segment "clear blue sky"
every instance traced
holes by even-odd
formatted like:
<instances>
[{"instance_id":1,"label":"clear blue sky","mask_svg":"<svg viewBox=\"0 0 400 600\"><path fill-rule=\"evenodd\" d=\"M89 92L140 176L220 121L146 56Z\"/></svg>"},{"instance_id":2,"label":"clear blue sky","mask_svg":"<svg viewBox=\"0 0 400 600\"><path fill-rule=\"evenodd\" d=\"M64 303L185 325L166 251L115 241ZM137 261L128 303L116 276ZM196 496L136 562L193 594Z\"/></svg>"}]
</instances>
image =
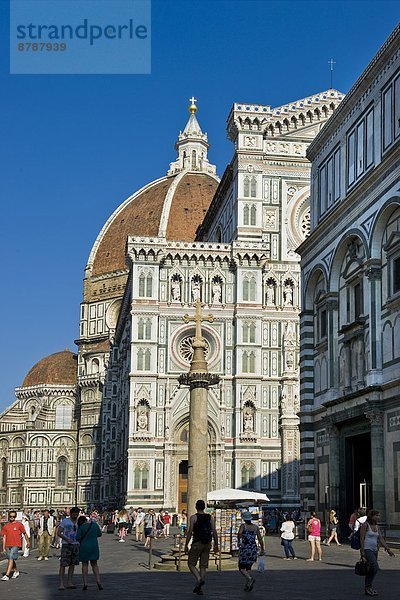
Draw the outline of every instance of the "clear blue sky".
<instances>
[{"instance_id":1,"label":"clear blue sky","mask_svg":"<svg viewBox=\"0 0 400 600\"><path fill-rule=\"evenodd\" d=\"M211 144L210 158L221 175L233 152L225 131L226 118L233 102L256 102L276 106L329 88L328 60L332 57L337 61L333 86L346 93L398 22L399 2L327 1L311 2L296 1L152 0L152 74L123 76L29 76L9 75L8 1L0 0L0 162L1 232L1 369L0 410L14 401L14 386L20 385L31 366L44 356L68 347L72 350L77 336L84 267L92 245L105 220L122 201L142 185L165 174L170 161L175 159L174 145L178 132L186 124L188 99L193 93L199 100L199 121Z\"/></svg>"}]
</instances>

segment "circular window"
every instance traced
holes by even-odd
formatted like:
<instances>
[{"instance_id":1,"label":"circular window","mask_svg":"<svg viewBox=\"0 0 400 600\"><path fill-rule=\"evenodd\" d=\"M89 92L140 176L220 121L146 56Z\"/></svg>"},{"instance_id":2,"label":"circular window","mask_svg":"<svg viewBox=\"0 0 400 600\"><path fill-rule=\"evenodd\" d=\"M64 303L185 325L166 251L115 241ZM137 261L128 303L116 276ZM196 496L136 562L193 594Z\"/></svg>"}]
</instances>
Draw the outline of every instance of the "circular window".
<instances>
[{"instance_id":1,"label":"circular window","mask_svg":"<svg viewBox=\"0 0 400 600\"><path fill-rule=\"evenodd\" d=\"M170 341L171 356L176 363L182 368L186 370L190 365L193 355L193 343L195 336L195 331L194 327L184 327L175 332ZM213 330L205 325L203 325L202 334L205 341L205 356L209 368L213 366L218 359L220 348L220 344L219 339Z\"/></svg>"},{"instance_id":2,"label":"circular window","mask_svg":"<svg viewBox=\"0 0 400 600\"><path fill-rule=\"evenodd\" d=\"M180 357L186 362L190 363L192 359L193 355L193 345L194 337L190 336L185 336L187 337L183 337L179 343L178 350ZM207 361L210 353L210 346L207 340L205 338L205 357Z\"/></svg>"}]
</instances>

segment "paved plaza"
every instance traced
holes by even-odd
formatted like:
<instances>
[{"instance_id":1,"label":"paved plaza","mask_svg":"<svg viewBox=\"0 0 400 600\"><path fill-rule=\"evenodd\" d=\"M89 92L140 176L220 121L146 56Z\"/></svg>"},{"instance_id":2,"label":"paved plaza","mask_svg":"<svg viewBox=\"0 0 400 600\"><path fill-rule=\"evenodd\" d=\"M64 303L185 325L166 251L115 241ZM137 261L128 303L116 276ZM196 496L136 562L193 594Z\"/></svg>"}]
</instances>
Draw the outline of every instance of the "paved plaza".
<instances>
[{"instance_id":1,"label":"paved plaza","mask_svg":"<svg viewBox=\"0 0 400 600\"><path fill-rule=\"evenodd\" d=\"M28 559L19 559L20 575L18 579L0 583L1 598L5 600L23 599L36 600L98 598L104 600L131 598L162 600L188 599L196 597L192 592L194 584L192 576L187 572L148 570L145 566L148 561L148 552L130 536L125 544L118 543L114 535L102 535L100 567L105 591L98 591L93 578L90 579L88 591L83 592L79 566L76 571L75 582L77 589L73 590L58 591L58 550L53 550L49 562L38 562L36 549ZM363 579L354 575L354 565L359 554L346 546L323 548L323 562L305 562L309 555L309 543L302 540L295 540L294 545L299 561L284 561L279 537L266 537L266 570L263 574L255 573L256 582L252 592L245 592L243 579L236 570L209 571L204 589L204 597L220 600L251 597L255 600L270 598L274 600L303 600L309 598L320 598L324 600L338 600L365 597L363 591ZM381 550L380 555L381 570L375 581L379 595L386 600L398 600L400 585L400 554L391 559ZM155 563L172 545L172 541L154 540ZM1 568L5 572L5 562L1 561Z\"/></svg>"}]
</instances>

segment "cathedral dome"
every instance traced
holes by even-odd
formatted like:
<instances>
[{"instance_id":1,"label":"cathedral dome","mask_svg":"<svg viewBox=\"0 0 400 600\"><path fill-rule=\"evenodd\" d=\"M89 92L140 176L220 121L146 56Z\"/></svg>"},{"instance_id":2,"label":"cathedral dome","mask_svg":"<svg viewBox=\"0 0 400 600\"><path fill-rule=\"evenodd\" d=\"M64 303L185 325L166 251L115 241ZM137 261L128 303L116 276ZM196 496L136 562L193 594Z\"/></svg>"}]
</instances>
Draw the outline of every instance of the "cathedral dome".
<instances>
[{"instance_id":1,"label":"cathedral dome","mask_svg":"<svg viewBox=\"0 0 400 600\"><path fill-rule=\"evenodd\" d=\"M219 180L215 175L202 171L186 170L173 175L166 176L147 185L129 198L118 208L106 223L96 242L91 255L92 269L92 275L96 276L125 269L125 249L128 236L164 237L168 240L194 241L197 228L202 222L216 190Z\"/></svg>"},{"instance_id":2,"label":"cathedral dome","mask_svg":"<svg viewBox=\"0 0 400 600\"><path fill-rule=\"evenodd\" d=\"M77 355L68 350L64 350L45 357L38 362L30 369L23 382L22 387L27 387L46 384L58 384L75 385L77 381Z\"/></svg>"},{"instance_id":3,"label":"cathedral dome","mask_svg":"<svg viewBox=\"0 0 400 600\"><path fill-rule=\"evenodd\" d=\"M197 108L193 97L189 109L190 116L184 130L180 132L175 147L178 153L177 159L171 163L167 175L148 184L131 196L117 208L105 224L97 238L91 252L87 266L87 272L90 276L97 277L126 270L125 258L126 252L126 244L128 236L160 237L172 241L181 241L188 242L195 241L196 231L203 221L219 183L215 166L209 163L207 153L209 147L207 134L202 132L196 116Z\"/></svg>"}]
</instances>

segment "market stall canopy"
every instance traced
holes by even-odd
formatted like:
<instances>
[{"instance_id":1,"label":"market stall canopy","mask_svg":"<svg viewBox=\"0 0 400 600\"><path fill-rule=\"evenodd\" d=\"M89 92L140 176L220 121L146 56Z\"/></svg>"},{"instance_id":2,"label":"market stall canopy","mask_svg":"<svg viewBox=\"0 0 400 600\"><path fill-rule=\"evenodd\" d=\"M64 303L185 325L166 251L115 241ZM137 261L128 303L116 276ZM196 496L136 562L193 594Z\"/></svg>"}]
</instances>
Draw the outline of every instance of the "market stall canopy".
<instances>
[{"instance_id":1,"label":"market stall canopy","mask_svg":"<svg viewBox=\"0 0 400 600\"><path fill-rule=\"evenodd\" d=\"M269 498L265 494L251 491L236 489L227 488L208 492L207 497L208 502L215 501L223 501L238 502L245 501L264 502L268 502Z\"/></svg>"}]
</instances>

